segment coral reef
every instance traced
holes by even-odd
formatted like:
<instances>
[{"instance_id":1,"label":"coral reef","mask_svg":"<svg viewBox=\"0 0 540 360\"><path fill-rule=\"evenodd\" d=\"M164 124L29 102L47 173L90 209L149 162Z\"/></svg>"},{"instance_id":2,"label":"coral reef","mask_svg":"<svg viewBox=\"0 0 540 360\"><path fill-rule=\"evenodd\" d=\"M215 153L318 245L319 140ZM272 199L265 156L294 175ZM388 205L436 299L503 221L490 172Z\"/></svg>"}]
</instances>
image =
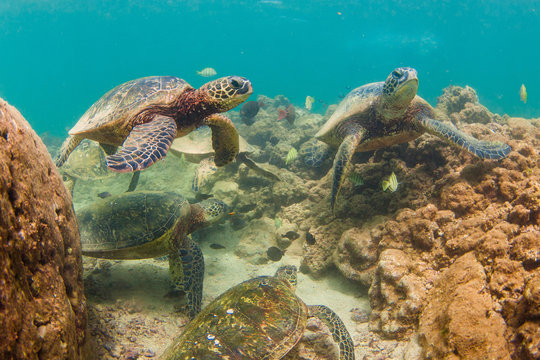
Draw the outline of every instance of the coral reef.
<instances>
[{"instance_id":1,"label":"coral reef","mask_svg":"<svg viewBox=\"0 0 540 360\"><path fill-rule=\"evenodd\" d=\"M85 341L86 309L82 278L81 250L78 231L70 196L67 192L46 148L19 112L0 98L0 195L0 236L2 243L0 250L0 329L0 359L82 359Z\"/></svg>"}]
</instances>

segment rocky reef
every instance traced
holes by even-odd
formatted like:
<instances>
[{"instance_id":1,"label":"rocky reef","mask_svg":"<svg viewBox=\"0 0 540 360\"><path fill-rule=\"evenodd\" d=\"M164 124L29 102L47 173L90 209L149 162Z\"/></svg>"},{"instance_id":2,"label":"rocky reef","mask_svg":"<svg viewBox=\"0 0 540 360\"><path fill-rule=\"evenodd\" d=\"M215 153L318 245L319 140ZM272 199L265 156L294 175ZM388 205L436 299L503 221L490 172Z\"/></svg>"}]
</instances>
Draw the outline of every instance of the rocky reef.
<instances>
[{"instance_id":1,"label":"rocky reef","mask_svg":"<svg viewBox=\"0 0 540 360\"><path fill-rule=\"evenodd\" d=\"M0 213L0 237L2 244L0 248L0 329L0 359L84 359L86 317L86 309L83 285L80 241L70 196L67 192L46 148L27 122L16 109L0 98Z\"/></svg>"}]
</instances>

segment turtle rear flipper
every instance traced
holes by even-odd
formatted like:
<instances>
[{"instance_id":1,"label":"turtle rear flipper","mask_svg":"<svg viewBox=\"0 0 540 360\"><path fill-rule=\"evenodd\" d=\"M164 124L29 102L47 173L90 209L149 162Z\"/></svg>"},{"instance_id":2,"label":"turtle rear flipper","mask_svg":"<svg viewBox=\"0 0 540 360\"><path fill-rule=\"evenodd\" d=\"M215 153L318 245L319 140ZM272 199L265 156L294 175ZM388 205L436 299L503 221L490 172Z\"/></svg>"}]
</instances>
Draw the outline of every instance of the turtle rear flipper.
<instances>
[{"instance_id":1,"label":"turtle rear flipper","mask_svg":"<svg viewBox=\"0 0 540 360\"><path fill-rule=\"evenodd\" d=\"M334 169L331 200L332 213L335 213L336 200L345 178L346 179L351 167L351 160L355 152L358 145L361 141L365 130L358 125L350 124L350 126L345 129L345 133L341 144L334 160L333 169Z\"/></svg>"},{"instance_id":2,"label":"turtle rear flipper","mask_svg":"<svg viewBox=\"0 0 540 360\"><path fill-rule=\"evenodd\" d=\"M241 153L237 155L237 160L242 162L243 163L249 168L253 170L258 174L262 176L270 179L274 181L280 181L281 179L275 174L263 168L258 164L252 160L248 158L246 154L245 153Z\"/></svg>"},{"instance_id":3,"label":"turtle rear flipper","mask_svg":"<svg viewBox=\"0 0 540 360\"><path fill-rule=\"evenodd\" d=\"M169 255L169 267L170 273L173 283L174 289L183 292L187 300L187 311L191 320L200 312L201 308L204 274L204 260L202 252L199 246L188 237L184 235L183 245L177 250L172 250Z\"/></svg>"},{"instance_id":4,"label":"turtle rear flipper","mask_svg":"<svg viewBox=\"0 0 540 360\"><path fill-rule=\"evenodd\" d=\"M61 147L58 152L57 156L55 160L55 164L58 168L62 166L66 161L71 153L80 143L85 137L81 135L70 135L63 143Z\"/></svg>"},{"instance_id":5,"label":"turtle rear flipper","mask_svg":"<svg viewBox=\"0 0 540 360\"><path fill-rule=\"evenodd\" d=\"M177 126L175 120L170 117L160 115L155 117L152 121L133 127L129 135L124 142L121 149L118 153L107 156L107 164L110 169L119 172L127 172L141 170L146 168L164 157L168 150L177 133Z\"/></svg>"},{"instance_id":6,"label":"turtle rear flipper","mask_svg":"<svg viewBox=\"0 0 540 360\"><path fill-rule=\"evenodd\" d=\"M226 165L235 159L239 152L239 135L231 120L225 116L220 114L213 114L204 119L203 124L209 126L212 131L212 146L215 152L215 163L218 167Z\"/></svg>"},{"instance_id":7,"label":"turtle rear flipper","mask_svg":"<svg viewBox=\"0 0 540 360\"><path fill-rule=\"evenodd\" d=\"M504 158L510 153L511 147L505 143L485 141L479 140L445 123L426 117L419 119L427 132L444 139L451 143L456 145L468 151L482 159L494 159L496 160Z\"/></svg>"},{"instance_id":8,"label":"turtle rear flipper","mask_svg":"<svg viewBox=\"0 0 540 360\"><path fill-rule=\"evenodd\" d=\"M339 345L340 351L340 360L355 360L354 351L354 345L351 337L343 322L335 312L329 308L323 305L308 305L309 317L315 317L321 320L329 329L335 342Z\"/></svg>"}]
</instances>

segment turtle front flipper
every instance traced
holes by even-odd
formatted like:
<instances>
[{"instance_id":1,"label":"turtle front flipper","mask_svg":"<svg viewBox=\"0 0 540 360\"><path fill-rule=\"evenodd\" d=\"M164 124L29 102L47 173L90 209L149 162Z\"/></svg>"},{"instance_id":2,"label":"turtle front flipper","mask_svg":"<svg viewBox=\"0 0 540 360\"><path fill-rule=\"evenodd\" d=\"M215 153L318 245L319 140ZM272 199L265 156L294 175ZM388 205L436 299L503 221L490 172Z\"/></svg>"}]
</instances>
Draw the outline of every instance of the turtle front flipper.
<instances>
[{"instance_id":1,"label":"turtle front flipper","mask_svg":"<svg viewBox=\"0 0 540 360\"><path fill-rule=\"evenodd\" d=\"M201 308L204 274L204 260L202 252L199 246L184 234L185 238L180 242L185 244L175 251L171 251L169 255L169 269L174 288L175 290L183 292L187 301L187 311L191 320L200 312Z\"/></svg>"},{"instance_id":2,"label":"turtle front flipper","mask_svg":"<svg viewBox=\"0 0 540 360\"><path fill-rule=\"evenodd\" d=\"M212 146L215 152L215 163L218 167L226 165L235 159L239 152L239 135L231 120L226 116L219 114L213 114L204 119L203 124L209 126L212 131Z\"/></svg>"},{"instance_id":3,"label":"turtle front flipper","mask_svg":"<svg viewBox=\"0 0 540 360\"><path fill-rule=\"evenodd\" d=\"M134 126L130 133L122 145L122 149L117 153L107 156L106 160L109 168L114 171L121 172L127 172L141 170L145 169L165 156L169 148L177 133L177 126L174 118L158 115L150 122Z\"/></svg>"},{"instance_id":4,"label":"turtle front flipper","mask_svg":"<svg viewBox=\"0 0 540 360\"><path fill-rule=\"evenodd\" d=\"M315 317L321 320L329 329L332 334L334 341L339 345L340 351L340 360L355 360L354 351L354 345L351 337L343 322L335 312L329 308L323 305L308 305L309 317Z\"/></svg>"},{"instance_id":5,"label":"turtle front flipper","mask_svg":"<svg viewBox=\"0 0 540 360\"><path fill-rule=\"evenodd\" d=\"M496 160L504 158L510 153L511 147L505 143L485 141L479 140L445 123L426 117L421 117L420 119L421 123L428 133L439 137L468 151L482 159L494 159Z\"/></svg>"},{"instance_id":6,"label":"turtle front flipper","mask_svg":"<svg viewBox=\"0 0 540 360\"><path fill-rule=\"evenodd\" d=\"M252 160L248 158L246 154L242 153L237 155L237 160L243 163L249 168L256 172L258 174L271 180L276 181L280 181L281 179L275 174L263 168L258 164Z\"/></svg>"},{"instance_id":7,"label":"turtle front flipper","mask_svg":"<svg viewBox=\"0 0 540 360\"><path fill-rule=\"evenodd\" d=\"M331 199L332 214L335 212L336 200L344 181L351 167L351 160L355 152L358 145L361 141L365 130L361 127L351 123L345 130L345 135L334 160L333 169L334 169Z\"/></svg>"},{"instance_id":8,"label":"turtle front flipper","mask_svg":"<svg viewBox=\"0 0 540 360\"><path fill-rule=\"evenodd\" d=\"M80 143L85 137L81 135L70 135L63 143L61 147L58 152L57 156L55 160L55 164L58 168L62 166L68 158L71 153Z\"/></svg>"}]
</instances>

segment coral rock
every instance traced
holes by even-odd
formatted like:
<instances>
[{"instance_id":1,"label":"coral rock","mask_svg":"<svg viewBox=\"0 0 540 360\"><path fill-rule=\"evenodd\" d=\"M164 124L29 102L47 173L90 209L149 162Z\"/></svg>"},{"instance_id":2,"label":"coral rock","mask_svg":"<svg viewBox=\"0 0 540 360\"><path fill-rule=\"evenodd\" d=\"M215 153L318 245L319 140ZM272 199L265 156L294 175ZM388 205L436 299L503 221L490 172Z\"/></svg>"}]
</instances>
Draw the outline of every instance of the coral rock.
<instances>
[{"instance_id":1,"label":"coral rock","mask_svg":"<svg viewBox=\"0 0 540 360\"><path fill-rule=\"evenodd\" d=\"M83 290L80 239L71 200L45 146L17 110L0 99L0 214L0 237L2 243L0 253L0 359L81 359L85 338L86 308Z\"/></svg>"}]
</instances>

